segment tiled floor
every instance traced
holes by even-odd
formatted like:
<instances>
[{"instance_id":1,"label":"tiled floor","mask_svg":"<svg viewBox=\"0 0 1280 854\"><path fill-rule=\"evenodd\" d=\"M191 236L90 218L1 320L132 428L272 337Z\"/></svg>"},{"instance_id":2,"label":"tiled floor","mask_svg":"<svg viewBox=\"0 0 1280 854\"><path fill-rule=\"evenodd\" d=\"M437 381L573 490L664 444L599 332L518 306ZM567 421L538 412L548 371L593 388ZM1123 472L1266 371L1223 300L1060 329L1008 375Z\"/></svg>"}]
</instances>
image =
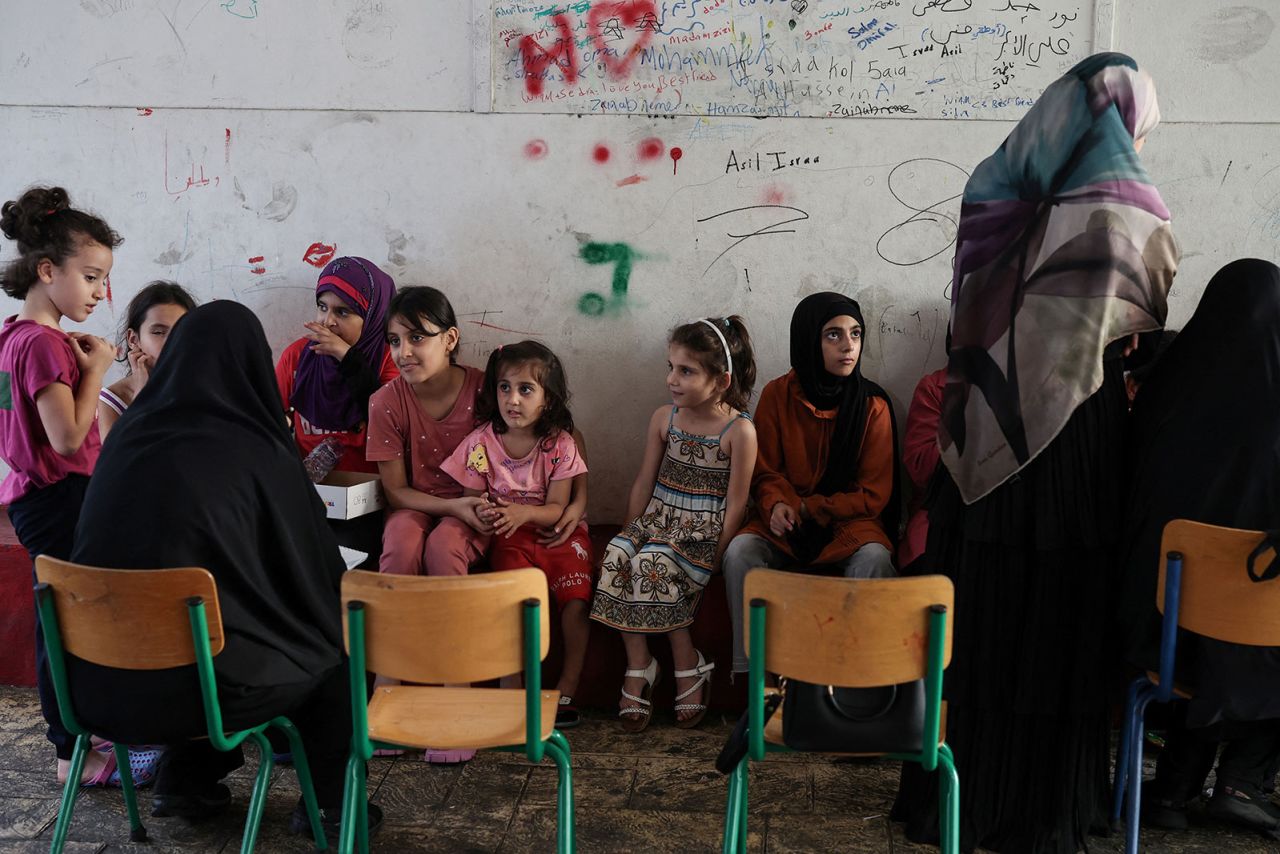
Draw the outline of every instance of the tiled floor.
<instances>
[{"instance_id":1,"label":"tiled floor","mask_svg":"<svg viewBox=\"0 0 1280 854\"><path fill-rule=\"evenodd\" d=\"M730 727L723 719L693 731L677 730L661 718L641 737L622 736L610 719L596 715L571 732L580 852L662 852L719 851L726 783L711 764ZM483 753L464 767L433 767L411 758L374 760L369 773L371 799L385 810L386 822L373 847L388 852L551 851L555 832L556 775L549 761L537 769L511 753ZM754 852L925 852L937 849L911 845L885 817L896 788L897 768L891 764L839 764L781 755L753 768L750 781L752 812L749 843ZM0 852L47 851L60 791L53 781L53 755L43 737L34 690L0 687ZM87 790L79 797L66 851L76 854L108 852L237 852L256 756L229 780L236 798L228 814L198 826L176 819L148 819L150 845L131 845L119 791ZM1255 835L1227 829L1204 817L1187 835L1144 834L1144 851L1248 854L1277 850ZM258 847L259 852L304 852L312 849L306 838L287 836L287 819L299 795L292 771L281 768L274 777ZM1122 851L1118 838L1092 840L1090 851ZM144 791L141 798L145 816L151 800Z\"/></svg>"}]
</instances>

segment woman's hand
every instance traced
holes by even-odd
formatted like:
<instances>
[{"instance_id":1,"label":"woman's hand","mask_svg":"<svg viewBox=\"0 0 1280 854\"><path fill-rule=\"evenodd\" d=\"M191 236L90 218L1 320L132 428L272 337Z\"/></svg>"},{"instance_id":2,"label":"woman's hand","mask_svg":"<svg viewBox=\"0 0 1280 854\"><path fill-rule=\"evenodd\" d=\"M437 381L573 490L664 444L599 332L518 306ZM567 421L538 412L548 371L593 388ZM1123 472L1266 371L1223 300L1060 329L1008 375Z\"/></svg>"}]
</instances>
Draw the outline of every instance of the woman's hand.
<instances>
[{"instance_id":1,"label":"woman's hand","mask_svg":"<svg viewBox=\"0 0 1280 854\"><path fill-rule=\"evenodd\" d=\"M333 331L319 322L311 321L303 324L307 331L306 335L313 343L309 346L312 351L329 356L339 361L345 358L351 346L344 341Z\"/></svg>"},{"instance_id":2,"label":"woman's hand","mask_svg":"<svg viewBox=\"0 0 1280 854\"><path fill-rule=\"evenodd\" d=\"M585 514L585 508L577 507L571 504L565 510L554 526L542 528L538 538L539 544L545 547L552 548L557 547L567 542L579 525Z\"/></svg>"},{"instance_id":3,"label":"woman's hand","mask_svg":"<svg viewBox=\"0 0 1280 854\"><path fill-rule=\"evenodd\" d=\"M783 537L793 530L799 523L799 517L796 510L782 500L774 505L770 518L770 529L776 536Z\"/></svg>"}]
</instances>

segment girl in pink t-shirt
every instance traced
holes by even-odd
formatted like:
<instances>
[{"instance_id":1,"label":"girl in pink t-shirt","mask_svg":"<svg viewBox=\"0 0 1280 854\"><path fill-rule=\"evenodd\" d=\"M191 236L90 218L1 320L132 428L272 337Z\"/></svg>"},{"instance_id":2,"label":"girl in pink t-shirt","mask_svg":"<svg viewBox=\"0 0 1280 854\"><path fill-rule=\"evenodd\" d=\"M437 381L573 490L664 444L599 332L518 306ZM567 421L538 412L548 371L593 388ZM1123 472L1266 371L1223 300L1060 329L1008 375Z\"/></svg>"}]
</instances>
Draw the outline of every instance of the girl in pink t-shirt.
<instances>
[{"instance_id":1,"label":"girl in pink t-shirt","mask_svg":"<svg viewBox=\"0 0 1280 854\"><path fill-rule=\"evenodd\" d=\"M573 701L585 659L589 628L587 613L592 591L592 561L586 522L579 520L567 537L548 540L545 529L558 528L571 502L586 501L582 482L576 495L573 481L588 470L573 437L574 425L567 403L569 396L564 370L558 358L546 347L534 341L524 341L499 348L490 354L477 407L478 427L463 440L441 467L463 487L466 495L481 497L488 502L479 513L492 524L494 538L489 557L491 568L499 571L533 566L543 570L560 610L564 642L564 664L558 686L560 697L556 725L564 729L578 724L578 714Z\"/></svg>"},{"instance_id":2,"label":"girl in pink t-shirt","mask_svg":"<svg viewBox=\"0 0 1280 854\"><path fill-rule=\"evenodd\" d=\"M462 488L441 469L441 464L474 427L476 399L484 375L478 369L455 363L460 339L455 312L445 295L435 288L423 286L401 288L389 304L387 343L400 375L385 385L370 398L366 454L369 461L376 463L390 511L384 530L379 571L398 574L463 575L487 551L491 525L476 512L487 503L478 497L464 496Z\"/></svg>"},{"instance_id":3,"label":"girl in pink t-shirt","mask_svg":"<svg viewBox=\"0 0 1280 854\"><path fill-rule=\"evenodd\" d=\"M18 254L0 272L0 286L7 295L23 301L22 308L0 327L0 455L11 470L0 487L0 504L6 504L17 537L33 559L42 554L68 560L87 484L101 447L95 410L103 378L115 355L115 346L101 337L61 329L62 318L83 323L108 292L108 279L120 237L100 218L72 208L65 189L36 187L0 207L0 232L17 243ZM59 781L69 775L75 740L62 725L45 656L42 632L36 632L37 685L50 741L55 745ZM106 784L115 766L111 755L90 750L84 761L82 780Z\"/></svg>"}]
</instances>

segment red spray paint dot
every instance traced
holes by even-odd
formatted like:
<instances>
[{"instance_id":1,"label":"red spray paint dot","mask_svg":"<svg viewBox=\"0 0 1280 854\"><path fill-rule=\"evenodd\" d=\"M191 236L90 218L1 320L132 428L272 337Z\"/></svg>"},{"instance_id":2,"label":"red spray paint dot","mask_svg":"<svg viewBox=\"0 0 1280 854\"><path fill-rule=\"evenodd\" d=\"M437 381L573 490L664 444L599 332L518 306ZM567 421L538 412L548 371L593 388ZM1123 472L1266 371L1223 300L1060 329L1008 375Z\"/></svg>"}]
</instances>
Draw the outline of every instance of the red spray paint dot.
<instances>
[{"instance_id":1,"label":"red spray paint dot","mask_svg":"<svg viewBox=\"0 0 1280 854\"><path fill-rule=\"evenodd\" d=\"M660 157L663 153L665 147L663 142L657 138L649 138L642 141L638 147L638 154L641 160L651 160Z\"/></svg>"},{"instance_id":2,"label":"red spray paint dot","mask_svg":"<svg viewBox=\"0 0 1280 854\"><path fill-rule=\"evenodd\" d=\"M592 156L595 162L603 164L609 160L610 156L610 150L604 145L600 144L595 146L593 150Z\"/></svg>"},{"instance_id":3,"label":"red spray paint dot","mask_svg":"<svg viewBox=\"0 0 1280 854\"><path fill-rule=\"evenodd\" d=\"M678 162L681 158L683 154L682 149L678 147L674 147L670 150L669 155L673 162L673 175L677 174L676 173Z\"/></svg>"},{"instance_id":4,"label":"red spray paint dot","mask_svg":"<svg viewBox=\"0 0 1280 854\"><path fill-rule=\"evenodd\" d=\"M140 107L136 108L138 116L147 117L153 115L153 108L148 108Z\"/></svg>"},{"instance_id":5,"label":"red spray paint dot","mask_svg":"<svg viewBox=\"0 0 1280 854\"><path fill-rule=\"evenodd\" d=\"M525 157L531 160L537 160L543 158L548 152L548 147L546 142L541 139L535 139L527 142L523 149Z\"/></svg>"},{"instance_id":6,"label":"red spray paint dot","mask_svg":"<svg viewBox=\"0 0 1280 854\"><path fill-rule=\"evenodd\" d=\"M764 196L764 203L770 205L782 205L785 201L785 194L783 189L776 185L770 185L766 190Z\"/></svg>"}]
</instances>

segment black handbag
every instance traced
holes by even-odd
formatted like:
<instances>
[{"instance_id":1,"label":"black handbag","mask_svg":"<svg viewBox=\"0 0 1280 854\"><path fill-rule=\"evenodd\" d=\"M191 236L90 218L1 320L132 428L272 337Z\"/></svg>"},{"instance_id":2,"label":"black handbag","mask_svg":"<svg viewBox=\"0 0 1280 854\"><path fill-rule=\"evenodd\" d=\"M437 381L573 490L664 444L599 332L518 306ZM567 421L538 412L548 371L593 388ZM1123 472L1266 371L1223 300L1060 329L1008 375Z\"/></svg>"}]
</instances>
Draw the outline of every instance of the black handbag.
<instances>
[{"instance_id":1,"label":"black handbag","mask_svg":"<svg viewBox=\"0 0 1280 854\"><path fill-rule=\"evenodd\" d=\"M923 747L925 707L925 688L923 679L895 685L867 688L852 688L815 684L788 679L782 704L784 744L794 750L817 752L852 753L919 753Z\"/></svg>"}]
</instances>

